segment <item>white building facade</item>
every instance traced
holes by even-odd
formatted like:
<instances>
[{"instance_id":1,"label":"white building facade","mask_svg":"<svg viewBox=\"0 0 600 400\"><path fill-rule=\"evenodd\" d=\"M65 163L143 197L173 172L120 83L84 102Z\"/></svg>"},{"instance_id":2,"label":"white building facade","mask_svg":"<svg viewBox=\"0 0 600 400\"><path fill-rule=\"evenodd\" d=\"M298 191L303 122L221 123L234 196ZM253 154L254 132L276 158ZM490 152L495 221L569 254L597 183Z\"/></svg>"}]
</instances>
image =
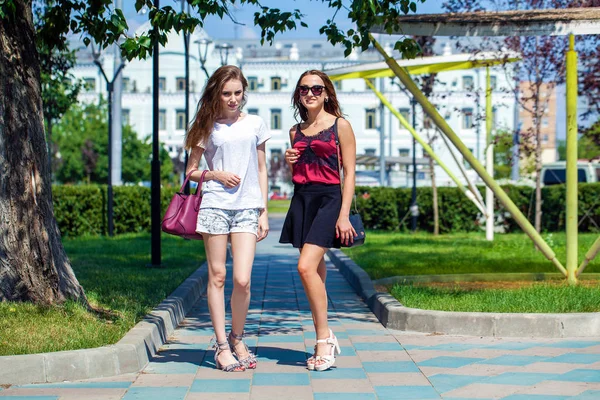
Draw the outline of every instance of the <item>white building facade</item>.
<instances>
[{"instance_id":1,"label":"white building facade","mask_svg":"<svg viewBox=\"0 0 600 400\"><path fill-rule=\"evenodd\" d=\"M309 40L279 40L269 47L261 47L258 40L242 40L228 41L234 48L229 52L227 63L240 66L249 83L248 101L244 111L261 116L270 128L272 137L267 143L267 156L272 157L282 154L289 145L288 129L296 123L291 105L292 94L299 76L308 69L323 70L382 60L375 50L358 53L354 52L347 58L343 57L344 47L334 47L323 39ZM387 110L382 110L380 102L361 78L336 82L336 89L343 113L352 125L356 136L358 155L412 157L412 137ZM465 144L483 164L486 143L485 124L482 118L485 107L485 68L439 73L431 100ZM181 157L185 130L188 123L185 119L185 101L184 48L182 36L171 32L166 48L160 48L160 95L159 138L173 157ZM122 118L143 138L152 135L152 59L129 61L123 69ZM193 120L202 89L207 79L199 61L199 39L213 40L208 46L206 69L210 73L221 65L221 55L215 45L219 39L209 38L204 31L196 31L190 39L190 104L189 119ZM515 125L515 103L503 67L494 67L491 72L493 89L494 129L512 130ZM81 95L81 102L97 101L100 94L106 97L106 84L91 56L83 50L79 53L78 64L72 73L88 83L88 91ZM375 84L408 121L412 121L410 97L388 78L379 78ZM412 178L411 166L397 165L389 171L384 184L394 186L411 186ZM440 137L432 143L433 149L454 174L463 180L459 168ZM358 165L357 184L378 184L378 165ZM425 139L436 131L417 104L416 130ZM424 187L431 184L427 166L419 166L417 172L417 184ZM101 60L108 76L112 76L114 60L112 51L103 55ZM436 184L452 186L452 182L440 167L435 166ZM435 44L439 54L451 54L449 42ZM288 182L278 182L274 185L287 192L291 189ZM417 144L416 157L421 158L425 156L421 146ZM467 167L467 175L476 180L475 173ZM454 149L461 162L463 157ZM381 40L391 50L391 44Z\"/></svg>"}]
</instances>

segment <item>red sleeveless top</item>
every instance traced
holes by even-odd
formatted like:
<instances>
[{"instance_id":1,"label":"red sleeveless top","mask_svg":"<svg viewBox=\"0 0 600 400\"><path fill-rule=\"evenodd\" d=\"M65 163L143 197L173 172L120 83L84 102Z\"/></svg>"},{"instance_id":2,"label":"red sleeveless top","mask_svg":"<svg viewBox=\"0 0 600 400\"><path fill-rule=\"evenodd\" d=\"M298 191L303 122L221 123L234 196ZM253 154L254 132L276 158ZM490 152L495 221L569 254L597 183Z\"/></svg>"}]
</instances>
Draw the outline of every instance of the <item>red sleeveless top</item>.
<instances>
[{"instance_id":1,"label":"red sleeveless top","mask_svg":"<svg viewBox=\"0 0 600 400\"><path fill-rule=\"evenodd\" d=\"M304 135L300 129L300 124L296 124L296 131L293 140L292 147L299 151L299 157L297 161L293 166L292 182L296 184L318 183L327 184L340 184L340 176L338 168L337 137L337 118L332 126L314 135L309 136Z\"/></svg>"}]
</instances>

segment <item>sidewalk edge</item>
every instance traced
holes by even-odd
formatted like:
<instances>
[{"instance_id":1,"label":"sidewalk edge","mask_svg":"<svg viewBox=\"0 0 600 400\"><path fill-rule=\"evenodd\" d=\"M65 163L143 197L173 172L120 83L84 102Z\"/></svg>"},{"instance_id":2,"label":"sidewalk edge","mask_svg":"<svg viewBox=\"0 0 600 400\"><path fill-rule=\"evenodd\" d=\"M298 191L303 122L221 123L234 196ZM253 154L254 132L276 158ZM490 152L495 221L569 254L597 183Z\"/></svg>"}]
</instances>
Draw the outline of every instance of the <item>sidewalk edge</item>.
<instances>
[{"instance_id":1,"label":"sidewalk edge","mask_svg":"<svg viewBox=\"0 0 600 400\"><path fill-rule=\"evenodd\" d=\"M354 289L363 299L382 324L387 328L407 331L429 333L441 333L451 335L512 337L538 337L551 338L574 337L600 337L600 313L567 313L563 314L456 312L425 310L405 307L388 293L377 292L368 274L349 257L340 250L331 248L327 253L330 259Z\"/></svg>"},{"instance_id":2,"label":"sidewalk edge","mask_svg":"<svg viewBox=\"0 0 600 400\"><path fill-rule=\"evenodd\" d=\"M183 320L186 314L206 290L208 271L206 261L199 268L141 321L137 324L116 344L97 348L13 356L0 356L0 385L14 385L38 383L48 383L107 377L128 373L135 373L142 370Z\"/></svg>"}]
</instances>

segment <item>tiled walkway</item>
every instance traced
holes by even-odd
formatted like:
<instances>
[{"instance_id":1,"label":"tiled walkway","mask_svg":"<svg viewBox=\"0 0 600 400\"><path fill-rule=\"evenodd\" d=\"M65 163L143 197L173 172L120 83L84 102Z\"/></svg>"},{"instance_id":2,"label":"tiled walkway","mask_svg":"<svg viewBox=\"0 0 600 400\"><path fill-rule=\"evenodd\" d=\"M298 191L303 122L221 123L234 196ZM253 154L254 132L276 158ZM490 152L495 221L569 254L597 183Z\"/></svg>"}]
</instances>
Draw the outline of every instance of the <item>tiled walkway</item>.
<instances>
[{"instance_id":1,"label":"tiled walkway","mask_svg":"<svg viewBox=\"0 0 600 400\"><path fill-rule=\"evenodd\" d=\"M205 297L200 300L171 340L141 374L71 383L23 386L0 390L0 397L41 400L72 399L176 400L181 399L239 400L250 399L382 400L395 399L502 399L518 400L533 399L556 400L561 399L600 400L600 340L552 339L509 339L412 334L385 329L332 265L328 263L327 287L330 298L330 323L340 342L342 353L338 358L334 369L324 372L308 372L303 364L314 343L315 336L307 301L296 271L297 251L277 243L277 226L272 226L273 232L266 242L260 244L252 276L252 298L247 326L248 342L258 354L259 362L257 370L228 374L214 369L213 352L208 346L212 333ZM232 289L230 280L227 285L227 293Z\"/></svg>"}]
</instances>

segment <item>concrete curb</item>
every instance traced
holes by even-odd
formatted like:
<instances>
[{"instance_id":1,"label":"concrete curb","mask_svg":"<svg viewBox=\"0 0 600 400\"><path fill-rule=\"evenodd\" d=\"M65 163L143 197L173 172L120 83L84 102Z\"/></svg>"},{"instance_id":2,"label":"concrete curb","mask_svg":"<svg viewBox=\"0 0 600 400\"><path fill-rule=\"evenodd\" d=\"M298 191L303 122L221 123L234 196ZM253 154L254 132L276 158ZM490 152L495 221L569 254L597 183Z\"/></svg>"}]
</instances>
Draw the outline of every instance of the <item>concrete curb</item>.
<instances>
[{"instance_id":1,"label":"concrete curb","mask_svg":"<svg viewBox=\"0 0 600 400\"><path fill-rule=\"evenodd\" d=\"M424 310L405 307L392 296L387 293L376 292L374 286L367 273L341 251L336 249L331 249L327 254L332 261L385 327L398 330L431 333L435 332L451 335L514 337L541 337L550 338L573 337L600 337L600 313L570 313L566 314L514 313L452 312Z\"/></svg>"},{"instance_id":2,"label":"concrete curb","mask_svg":"<svg viewBox=\"0 0 600 400\"><path fill-rule=\"evenodd\" d=\"M106 377L141 371L173 332L206 289L208 278L208 264L204 263L172 293L141 321L130 330L117 344L96 348L79 350L0 357L0 384L13 385L17 384L48 383Z\"/></svg>"}]
</instances>

